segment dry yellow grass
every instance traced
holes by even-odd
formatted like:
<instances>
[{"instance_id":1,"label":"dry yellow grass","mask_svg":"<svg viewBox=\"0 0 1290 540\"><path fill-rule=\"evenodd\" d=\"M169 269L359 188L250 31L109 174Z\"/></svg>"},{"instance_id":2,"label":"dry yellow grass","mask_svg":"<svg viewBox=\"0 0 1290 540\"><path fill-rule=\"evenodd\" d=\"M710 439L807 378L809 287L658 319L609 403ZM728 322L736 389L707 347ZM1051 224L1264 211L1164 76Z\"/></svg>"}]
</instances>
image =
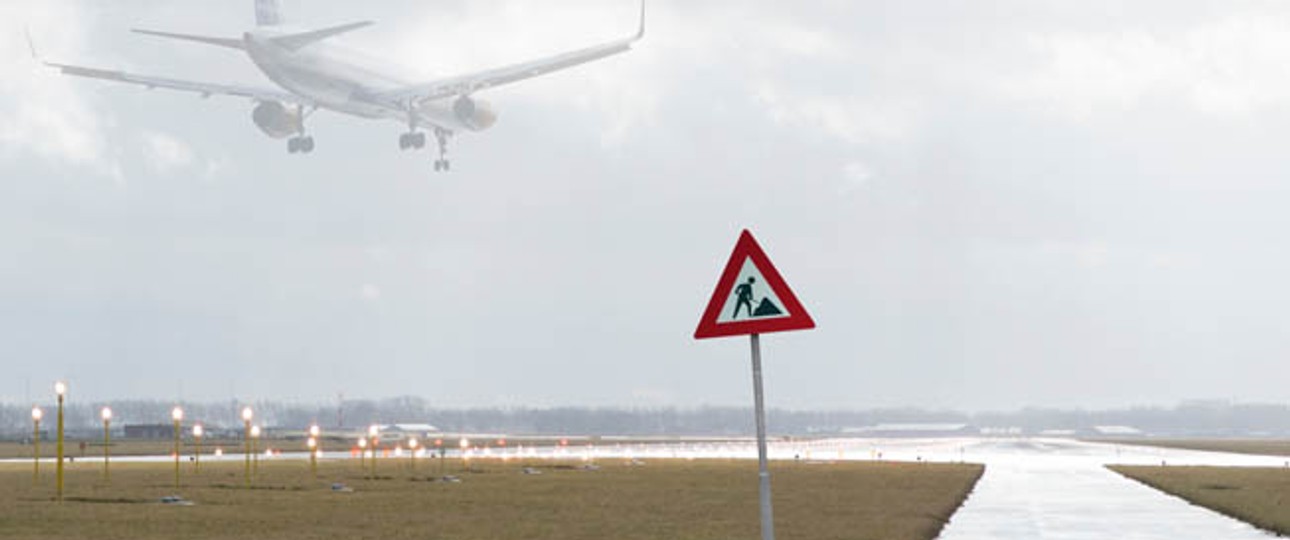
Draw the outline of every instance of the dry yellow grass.
<instances>
[{"instance_id":1,"label":"dry yellow grass","mask_svg":"<svg viewBox=\"0 0 1290 540\"><path fill-rule=\"evenodd\" d=\"M1281 535L1290 534L1290 468L1202 467L1116 466L1110 466L1112 470L1157 489L1180 497L1194 504L1202 506Z\"/></svg>"},{"instance_id":2,"label":"dry yellow grass","mask_svg":"<svg viewBox=\"0 0 1290 540\"><path fill-rule=\"evenodd\" d=\"M320 479L311 478L306 462L263 462L257 489L243 490L241 460L204 464L199 477L185 463L181 494L198 504L189 508L156 504L156 500L175 491L170 464L123 464L113 468L111 487L101 483L101 467L83 461L69 468L65 503L53 503L53 467L43 467L41 485L33 487L30 466L0 465L0 538L29 539L271 538L276 539L497 539L501 538L616 539L707 539L756 538L758 534L756 462L740 461L653 461L639 467L605 459L597 471L581 471L567 464L535 463L545 474L524 476L518 463L477 463L473 472L462 472L458 463L449 461L448 474L460 474L463 483L428 481L438 467L424 461L414 473L404 460L382 460L378 480L365 480L355 461L322 462ZM934 538L982 473L981 465L850 463L829 464L777 463L773 469L778 537L785 539L852 539L921 540ZM354 488L354 493L336 493L328 487L338 480Z\"/></svg>"}]
</instances>

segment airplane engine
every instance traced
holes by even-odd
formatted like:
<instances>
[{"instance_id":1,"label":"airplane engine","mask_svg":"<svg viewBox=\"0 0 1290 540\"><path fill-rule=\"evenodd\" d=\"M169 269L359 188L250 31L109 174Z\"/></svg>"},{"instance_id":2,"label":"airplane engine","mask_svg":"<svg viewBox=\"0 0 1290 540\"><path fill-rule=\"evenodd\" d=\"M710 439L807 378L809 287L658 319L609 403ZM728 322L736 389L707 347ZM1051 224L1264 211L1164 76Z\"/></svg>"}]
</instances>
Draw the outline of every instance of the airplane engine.
<instances>
[{"instance_id":1,"label":"airplane engine","mask_svg":"<svg viewBox=\"0 0 1290 540\"><path fill-rule=\"evenodd\" d=\"M494 126L499 116L487 101L477 100L468 96L462 96L456 100L453 106L453 110L459 121L474 131L482 131Z\"/></svg>"},{"instance_id":2,"label":"airplane engine","mask_svg":"<svg viewBox=\"0 0 1290 540\"><path fill-rule=\"evenodd\" d=\"M300 114L297 109L286 106L279 102L273 101L265 101L256 106L253 112L253 121L260 130L270 137L276 139L281 139L298 133L301 121Z\"/></svg>"}]
</instances>

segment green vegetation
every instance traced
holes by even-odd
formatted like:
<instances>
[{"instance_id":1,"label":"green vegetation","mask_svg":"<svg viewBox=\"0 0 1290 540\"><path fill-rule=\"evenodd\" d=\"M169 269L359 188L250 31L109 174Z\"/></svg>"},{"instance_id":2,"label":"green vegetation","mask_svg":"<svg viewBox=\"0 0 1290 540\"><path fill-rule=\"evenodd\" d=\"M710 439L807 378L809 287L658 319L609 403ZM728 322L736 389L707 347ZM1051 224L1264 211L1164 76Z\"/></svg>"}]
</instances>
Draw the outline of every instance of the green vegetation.
<instances>
[{"instance_id":1,"label":"green vegetation","mask_svg":"<svg viewBox=\"0 0 1290 540\"><path fill-rule=\"evenodd\" d=\"M1111 470L1159 490L1178 496L1194 504L1208 508L1280 535L1290 534L1290 481L1290 468L1209 467L1110 466Z\"/></svg>"},{"instance_id":2,"label":"green vegetation","mask_svg":"<svg viewBox=\"0 0 1290 540\"><path fill-rule=\"evenodd\" d=\"M1114 444L1221 452L1262 455L1290 456L1290 440L1276 439L1135 439L1096 439L1091 441Z\"/></svg>"},{"instance_id":3,"label":"green vegetation","mask_svg":"<svg viewBox=\"0 0 1290 540\"><path fill-rule=\"evenodd\" d=\"M244 489L241 457L203 461L200 476L185 462L181 494L196 506L158 505L159 498L174 493L171 464L113 464L111 485L103 484L101 463L78 462L68 467L65 503L54 503L53 465L43 464L41 482L33 487L31 465L0 464L0 531L7 540L34 539L267 538L280 539L496 539L500 538L619 539L709 539L754 538L758 537L756 461L652 461L637 467L619 460L601 460L599 470L581 470L581 462L528 462L542 474L522 474L522 462L476 462L467 473L455 459L444 462L447 474L461 476L460 484L440 481L438 460L421 461L413 472L406 459L380 459L377 479L365 479L356 460L322 461L318 480L310 475L307 461L262 461L255 489ZM976 465L870 463L775 463L773 468L778 537L788 540L869 539L896 540L933 539L969 492L984 468ZM333 492L331 483L344 482L354 492Z\"/></svg>"}]
</instances>

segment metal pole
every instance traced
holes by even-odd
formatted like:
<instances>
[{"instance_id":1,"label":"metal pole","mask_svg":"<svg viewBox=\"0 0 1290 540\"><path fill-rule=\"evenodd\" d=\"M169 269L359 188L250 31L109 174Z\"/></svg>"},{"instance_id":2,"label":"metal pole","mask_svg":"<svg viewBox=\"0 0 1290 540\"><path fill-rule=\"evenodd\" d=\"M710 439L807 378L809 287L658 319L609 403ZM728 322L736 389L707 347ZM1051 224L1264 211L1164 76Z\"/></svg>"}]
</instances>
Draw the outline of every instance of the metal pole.
<instances>
[{"instance_id":1,"label":"metal pole","mask_svg":"<svg viewBox=\"0 0 1290 540\"><path fill-rule=\"evenodd\" d=\"M33 439L34 443L33 462L34 467L33 486L39 483L40 450L40 420L34 420L34 434Z\"/></svg>"},{"instance_id":2,"label":"metal pole","mask_svg":"<svg viewBox=\"0 0 1290 540\"><path fill-rule=\"evenodd\" d=\"M104 479L105 483L110 483L110 420L104 420Z\"/></svg>"},{"instance_id":3,"label":"metal pole","mask_svg":"<svg viewBox=\"0 0 1290 540\"><path fill-rule=\"evenodd\" d=\"M251 485L251 424L250 420L245 420L244 441L245 450L244 455L245 459L244 484L248 489Z\"/></svg>"},{"instance_id":4,"label":"metal pole","mask_svg":"<svg viewBox=\"0 0 1290 540\"><path fill-rule=\"evenodd\" d=\"M180 487L180 434L181 424L180 420L174 420L174 443L173 447L174 455L174 484L177 491Z\"/></svg>"},{"instance_id":5,"label":"metal pole","mask_svg":"<svg viewBox=\"0 0 1290 540\"><path fill-rule=\"evenodd\" d=\"M195 436L196 451L194 457L195 470L195 474L200 474L200 458L202 449L201 444L202 436Z\"/></svg>"},{"instance_id":6,"label":"metal pole","mask_svg":"<svg viewBox=\"0 0 1290 540\"><path fill-rule=\"evenodd\" d=\"M58 400L57 437L57 446L56 479L57 499L60 504L63 500L64 482L64 407L65 397L59 393Z\"/></svg>"},{"instance_id":7,"label":"metal pole","mask_svg":"<svg viewBox=\"0 0 1290 540\"><path fill-rule=\"evenodd\" d=\"M773 510L772 505L770 475L769 471L762 374L759 334L751 334L751 344L755 407L759 463L761 527L763 540L774 540Z\"/></svg>"}]
</instances>

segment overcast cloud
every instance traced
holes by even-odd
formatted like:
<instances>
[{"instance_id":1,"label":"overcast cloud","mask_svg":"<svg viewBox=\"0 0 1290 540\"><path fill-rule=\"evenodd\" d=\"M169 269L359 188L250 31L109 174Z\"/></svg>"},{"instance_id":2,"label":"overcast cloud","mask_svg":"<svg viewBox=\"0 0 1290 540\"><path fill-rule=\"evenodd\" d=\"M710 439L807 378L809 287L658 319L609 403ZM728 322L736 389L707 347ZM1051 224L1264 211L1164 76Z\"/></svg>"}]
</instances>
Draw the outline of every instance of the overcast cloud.
<instances>
[{"instance_id":1,"label":"overcast cloud","mask_svg":"<svg viewBox=\"0 0 1290 540\"><path fill-rule=\"evenodd\" d=\"M650 2L648 38L629 54L486 94L503 115L494 130L455 139L453 175L432 175L431 155L398 152L399 126L319 113L309 125L319 150L296 157L252 126L249 101L192 96L61 77L31 61L22 30L29 25L41 54L51 59L215 82L269 83L237 52L131 36L132 26L235 37L253 23L251 0L10 0L0 7L0 322L0 401L34 400L56 377L68 377L79 398L295 399L416 394L438 405L692 405L749 403L746 339L695 342L689 337L740 228L751 228L816 318L819 329L765 338L769 405L798 408L921 405L976 409L1030 406L1106 406L1210 398L1287 402L1280 366L1290 343L1290 246L1281 238L1290 225L1290 6L1282 2L1184 1ZM372 19L381 24L341 39L431 75L464 72L627 35L634 30L636 7L630 0L377 2L286 0L289 16L308 26Z\"/></svg>"}]
</instances>

